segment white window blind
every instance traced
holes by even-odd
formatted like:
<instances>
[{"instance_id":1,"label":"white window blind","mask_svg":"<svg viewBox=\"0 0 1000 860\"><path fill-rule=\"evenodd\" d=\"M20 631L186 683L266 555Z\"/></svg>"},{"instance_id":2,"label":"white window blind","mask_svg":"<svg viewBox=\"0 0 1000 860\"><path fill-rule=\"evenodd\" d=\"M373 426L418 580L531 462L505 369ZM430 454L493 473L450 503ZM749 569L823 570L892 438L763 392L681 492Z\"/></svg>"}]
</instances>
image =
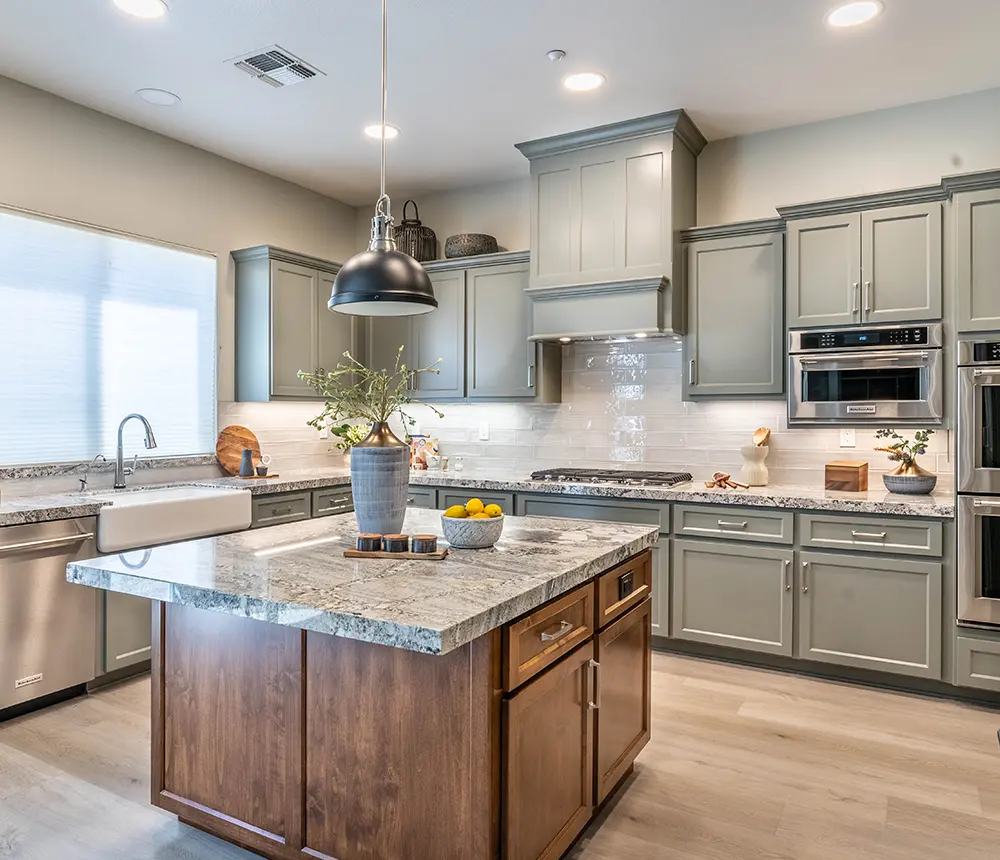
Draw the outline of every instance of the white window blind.
<instances>
[{"instance_id":1,"label":"white window blind","mask_svg":"<svg viewBox=\"0 0 1000 860\"><path fill-rule=\"evenodd\" d=\"M0 210L0 465L12 465L89 460L99 453L114 457L118 422L129 412L143 413L153 426L159 448L145 452L140 422L129 422L124 435L126 453L163 457L213 452L216 432L216 260L210 256Z\"/></svg>"}]
</instances>

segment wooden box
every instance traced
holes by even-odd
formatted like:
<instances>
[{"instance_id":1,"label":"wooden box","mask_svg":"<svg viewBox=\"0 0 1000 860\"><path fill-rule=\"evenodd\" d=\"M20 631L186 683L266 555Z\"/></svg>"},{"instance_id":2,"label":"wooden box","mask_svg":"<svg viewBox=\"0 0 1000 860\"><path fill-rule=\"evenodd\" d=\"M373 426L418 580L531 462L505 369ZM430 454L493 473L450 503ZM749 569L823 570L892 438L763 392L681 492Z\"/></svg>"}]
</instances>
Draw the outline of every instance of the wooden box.
<instances>
[{"instance_id":1,"label":"wooden box","mask_svg":"<svg viewBox=\"0 0 1000 860\"><path fill-rule=\"evenodd\" d=\"M865 462L843 462L839 461L826 464L825 471L825 489L849 492L868 492L868 478L869 464Z\"/></svg>"}]
</instances>

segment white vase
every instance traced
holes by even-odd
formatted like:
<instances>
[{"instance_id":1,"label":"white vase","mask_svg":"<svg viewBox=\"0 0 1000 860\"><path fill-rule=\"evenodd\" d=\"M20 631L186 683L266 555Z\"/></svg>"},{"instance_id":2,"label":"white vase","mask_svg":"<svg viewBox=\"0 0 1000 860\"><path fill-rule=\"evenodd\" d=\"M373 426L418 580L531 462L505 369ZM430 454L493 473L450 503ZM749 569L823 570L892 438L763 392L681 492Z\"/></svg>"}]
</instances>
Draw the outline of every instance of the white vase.
<instances>
[{"instance_id":1,"label":"white vase","mask_svg":"<svg viewBox=\"0 0 1000 860\"><path fill-rule=\"evenodd\" d=\"M766 486L769 479L768 469L764 462L769 452L768 446L745 445L740 449L744 461L742 469L742 482L754 487Z\"/></svg>"}]
</instances>

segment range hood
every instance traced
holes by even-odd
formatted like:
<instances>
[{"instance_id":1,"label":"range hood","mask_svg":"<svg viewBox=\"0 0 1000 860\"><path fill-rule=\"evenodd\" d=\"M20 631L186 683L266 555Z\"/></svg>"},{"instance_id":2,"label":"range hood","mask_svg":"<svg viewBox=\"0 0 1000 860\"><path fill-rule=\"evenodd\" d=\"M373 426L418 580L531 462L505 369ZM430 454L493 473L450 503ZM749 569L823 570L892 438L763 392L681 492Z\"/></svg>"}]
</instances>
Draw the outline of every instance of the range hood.
<instances>
[{"instance_id":1,"label":"range hood","mask_svg":"<svg viewBox=\"0 0 1000 860\"><path fill-rule=\"evenodd\" d=\"M680 231L695 224L697 156L705 146L705 139L683 109L516 145L531 164L530 276L527 294L531 300L532 340L543 341L683 333L686 313Z\"/></svg>"}]
</instances>

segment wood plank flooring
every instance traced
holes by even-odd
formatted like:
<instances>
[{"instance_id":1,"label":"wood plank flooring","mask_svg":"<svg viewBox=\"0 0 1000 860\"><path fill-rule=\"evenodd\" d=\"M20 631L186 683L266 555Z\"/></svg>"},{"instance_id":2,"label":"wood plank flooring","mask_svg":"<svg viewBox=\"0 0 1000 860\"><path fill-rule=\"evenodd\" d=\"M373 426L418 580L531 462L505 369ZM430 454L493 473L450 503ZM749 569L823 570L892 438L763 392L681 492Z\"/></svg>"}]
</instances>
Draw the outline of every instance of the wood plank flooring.
<instances>
[{"instance_id":1,"label":"wood plank flooring","mask_svg":"<svg viewBox=\"0 0 1000 860\"><path fill-rule=\"evenodd\" d=\"M572 860L978 860L1000 859L1000 711L656 653L653 665L653 736L626 787L570 853ZM22 860L249 860L255 856L182 825L171 816L149 806L149 681L144 678L0 725L0 858Z\"/></svg>"}]
</instances>

